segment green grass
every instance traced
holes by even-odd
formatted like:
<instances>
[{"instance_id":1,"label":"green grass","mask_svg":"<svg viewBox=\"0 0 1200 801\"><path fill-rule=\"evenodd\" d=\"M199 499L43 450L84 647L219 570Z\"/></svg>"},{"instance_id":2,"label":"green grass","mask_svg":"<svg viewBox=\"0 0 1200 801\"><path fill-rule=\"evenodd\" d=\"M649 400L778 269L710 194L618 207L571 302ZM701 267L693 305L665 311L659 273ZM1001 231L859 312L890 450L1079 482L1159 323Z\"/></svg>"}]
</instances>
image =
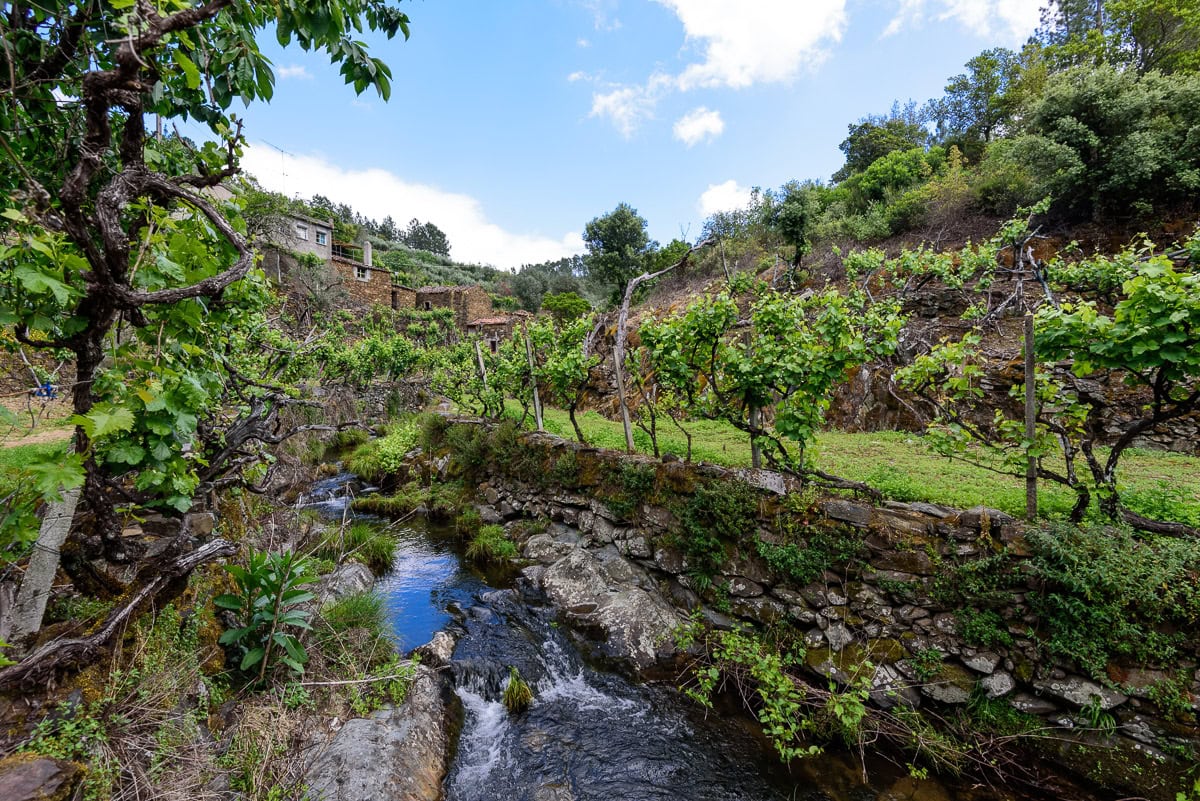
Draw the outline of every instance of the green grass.
<instances>
[{"instance_id":1,"label":"green grass","mask_svg":"<svg viewBox=\"0 0 1200 801\"><path fill-rule=\"evenodd\" d=\"M825 431L818 436L813 455L817 467L829 473L870 484L894 500L931 502L961 509L983 505L1018 516L1024 515L1025 494L1024 481L935 454L924 445L920 435L906 432L845 433ZM1123 455L1120 473L1123 499L1132 510L1153 517L1200 524L1200 458L1174 453L1131 449ZM693 459L734 467L750 466L750 450L747 436L722 421L698 421L684 424L693 436ZM576 416L590 445L624 451L622 424L589 411ZM1053 519L1065 518L1074 501L1074 494L1065 488L1044 482L1039 484L1039 515ZM660 451L683 456L686 451L686 439L669 422L659 428ZM545 429L550 432L574 440L574 433L565 411L545 409ZM635 443L640 452L651 453L649 440L641 431L635 431Z\"/></svg>"},{"instance_id":2,"label":"green grass","mask_svg":"<svg viewBox=\"0 0 1200 801\"><path fill-rule=\"evenodd\" d=\"M367 522L355 522L344 528L334 527L326 531L313 553L316 558L337 561L344 559L353 559L361 562L369 567L377 574L385 573L393 567L398 538L394 532Z\"/></svg>"},{"instance_id":3,"label":"green grass","mask_svg":"<svg viewBox=\"0 0 1200 801\"><path fill-rule=\"evenodd\" d=\"M0 447L0 492L6 495L16 488L27 466L37 462L53 460L65 454L68 441L64 440L53 442Z\"/></svg>"},{"instance_id":4,"label":"green grass","mask_svg":"<svg viewBox=\"0 0 1200 801\"><path fill-rule=\"evenodd\" d=\"M476 562L496 564L503 564L515 560L519 555L516 545L508 537L503 527L499 525L491 524L482 526L471 538L466 549L466 556Z\"/></svg>"}]
</instances>

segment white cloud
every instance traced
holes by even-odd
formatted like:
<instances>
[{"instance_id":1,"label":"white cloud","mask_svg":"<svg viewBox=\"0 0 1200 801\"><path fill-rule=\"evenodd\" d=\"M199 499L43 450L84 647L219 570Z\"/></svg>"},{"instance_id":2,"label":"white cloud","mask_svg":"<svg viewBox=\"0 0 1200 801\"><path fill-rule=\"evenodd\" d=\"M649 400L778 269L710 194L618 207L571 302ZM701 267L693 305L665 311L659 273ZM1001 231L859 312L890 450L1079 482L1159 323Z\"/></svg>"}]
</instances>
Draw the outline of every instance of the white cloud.
<instances>
[{"instance_id":1,"label":"white cloud","mask_svg":"<svg viewBox=\"0 0 1200 801\"><path fill-rule=\"evenodd\" d=\"M702 49L703 59L687 65L678 75L654 74L643 84L619 85L593 95L592 116L608 116L625 137L630 136L641 121L650 118L659 99L670 91L688 91L700 88L744 88L760 83L784 82L795 78L803 69L818 66L827 55L827 46L840 40L846 21L845 0L742 0L734 6L724 0L656 0L674 12L682 24L687 40Z\"/></svg>"},{"instance_id":2,"label":"white cloud","mask_svg":"<svg viewBox=\"0 0 1200 801\"><path fill-rule=\"evenodd\" d=\"M578 47L583 48L587 48L591 46L591 42L585 38L582 37L578 38L576 43Z\"/></svg>"},{"instance_id":3,"label":"white cloud","mask_svg":"<svg viewBox=\"0 0 1200 801\"><path fill-rule=\"evenodd\" d=\"M1018 44L1035 30L1040 20L1040 9L1044 4L1043 0L900 0L899 9L884 31L883 36L891 36L906 27L921 25L929 15L937 21L954 21L979 37L1005 37L1013 44Z\"/></svg>"},{"instance_id":4,"label":"white cloud","mask_svg":"<svg viewBox=\"0 0 1200 801\"><path fill-rule=\"evenodd\" d=\"M817 65L827 56L826 45L840 40L846 21L845 0L743 0L734 7L724 0L656 0L672 10L683 24L688 39L704 43L704 61L687 66L679 78L679 88L685 91L697 87L723 87L742 88L757 84L792 80L803 68Z\"/></svg>"},{"instance_id":5,"label":"white cloud","mask_svg":"<svg viewBox=\"0 0 1200 801\"><path fill-rule=\"evenodd\" d=\"M568 82L576 82L582 80L586 80L590 77L586 72L580 71L576 71L569 74L567 77Z\"/></svg>"},{"instance_id":6,"label":"white cloud","mask_svg":"<svg viewBox=\"0 0 1200 801\"><path fill-rule=\"evenodd\" d=\"M623 136L629 139L643 120L652 118L658 101L673 82L672 77L657 73L644 85L625 86L613 89L605 93L597 93L593 95L593 105L589 116L608 117Z\"/></svg>"},{"instance_id":7,"label":"white cloud","mask_svg":"<svg viewBox=\"0 0 1200 801\"><path fill-rule=\"evenodd\" d=\"M432 186L411 182L383 169L346 170L318 156L299 156L285 155L263 144L250 144L245 149L241 165L266 188L306 199L321 193L335 202L348 204L368 217L380 220L389 215L401 226L413 218L432 222L445 232L450 242L452 255L457 261L496 265L503 268L513 268L525 263L536 263L583 252L580 232L567 232L559 239L533 234L513 233L488 220L480 201L468 195L450 192Z\"/></svg>"},{"instance_id":8,"label":"white cloud","mask_svg":"<svg viewBox=\"0 0 1200 801\"><path fill-rule=\"evenodd\" d=\"M593 15L593 23L596 30L610 32L620 29L622 25L621 20L615 16L618 5L618 0L582 0L581 5Z\"/></svg>"},{"instance_id":9,"label":"white cloud","mask_svg":"<svg viewBox=\"0 0 1200 801\"><path fill-rule=\"evenodd\" d=\"M302 65L291 64L280 66L275 69L275 73L278 78L282 80L297 78L298 79L312 79L312 74Z\"/></svg>"},{"instance_id":10,"label":"white cloud","mask_svg":"<svg viewBox=\"0 0 1200 801\"><path fill-rule=\"evenodd\" d=\"M719 112L702 106L693 110L682 117L676 122L673 128L674 136L689 147L693 146L706 138L712 139L720 136L723 132L725 124Z\"/></svg>"},{"instance_id":11,"label":"white cloud","mask_svg":"<svg viewBox=\"0 0 1200 801\"><path fill-rule=\"evenodd\" d=\"M717 212L734 210L743 208L749 203L751 195L751 189L740 186L735 180L731 179L722 183L709 185L699 198L697 206L702 216L706 218Z\"/></svg>"}]
</instances>

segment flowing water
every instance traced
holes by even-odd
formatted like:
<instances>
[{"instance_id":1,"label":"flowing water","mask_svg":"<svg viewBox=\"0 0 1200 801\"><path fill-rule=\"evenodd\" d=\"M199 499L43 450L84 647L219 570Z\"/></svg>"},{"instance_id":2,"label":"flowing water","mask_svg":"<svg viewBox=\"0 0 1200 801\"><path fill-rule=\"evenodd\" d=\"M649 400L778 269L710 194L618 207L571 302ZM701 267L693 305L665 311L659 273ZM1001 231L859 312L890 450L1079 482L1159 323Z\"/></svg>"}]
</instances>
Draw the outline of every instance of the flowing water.
<instances>
[{"instance_id":1,"label":"flowing water","mask_svg":"<svg viewBox=\"0 0 1200 801\"><path fill-rule=\"evenodd\" d=\"M482 574L460 560L453 535L420 519L390 525L401 534L395 569L378 583L402 649L411 649L447 626L460 634L450 669L461 710L461 730L444 790L447 801L651 801L682 798L691 801L899 801L906 799L961 801L991 797L908 778L888 762L872 766L870 783L864 783L860 767L850 759L831 755L803 761L794 772L785 771L746 716L733 709L706 714L667 683L638 683L585 662L546 604L510 576ZM308 505L335 521L346 515L346 475L315 484ZM527 713L511 716L500 701L513 665L533 688L534 700Z\"/></svg>"}]
</instances>

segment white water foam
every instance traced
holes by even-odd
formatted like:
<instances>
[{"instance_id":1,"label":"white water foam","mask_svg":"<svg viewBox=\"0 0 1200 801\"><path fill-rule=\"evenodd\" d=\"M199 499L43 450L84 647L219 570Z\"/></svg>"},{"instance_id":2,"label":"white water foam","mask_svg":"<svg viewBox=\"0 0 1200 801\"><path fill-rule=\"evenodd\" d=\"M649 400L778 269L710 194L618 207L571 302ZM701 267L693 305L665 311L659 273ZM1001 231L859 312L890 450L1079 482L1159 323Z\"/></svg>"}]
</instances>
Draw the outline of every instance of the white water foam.
<instances>
[{"instance_id":1,"label":"white water foam","mask_svg":"<svg viewBox=\"0 0 1200 801\"><path fill-rule=\"evenodd\" d=\"M459 746L459 768L452 783L457 793L467 793L480 787L495 768L510 760L503 746L506 731L510 725L507 711L501 703L487 700L481 695L470 689L459 687L456 692L462 702L468 721L463 730L463 736Z\"/></svg>"},{"instance_id":2,"label":"white water foam","mask_svg":"<svg viewBox=\"0 0 1200 801\"><path fill-rule=\"evenodd\" d=\"M540 657L546 669L546 677L538 682L534 704L568 701L581 710L597 710L611 712L615 710L634 712L635 717L643 716L646 710L633 700L616 698L589 684L586 679L582 668L572 669L569 659L556 641L548 640Z\"/></svg>"}]
</instances>

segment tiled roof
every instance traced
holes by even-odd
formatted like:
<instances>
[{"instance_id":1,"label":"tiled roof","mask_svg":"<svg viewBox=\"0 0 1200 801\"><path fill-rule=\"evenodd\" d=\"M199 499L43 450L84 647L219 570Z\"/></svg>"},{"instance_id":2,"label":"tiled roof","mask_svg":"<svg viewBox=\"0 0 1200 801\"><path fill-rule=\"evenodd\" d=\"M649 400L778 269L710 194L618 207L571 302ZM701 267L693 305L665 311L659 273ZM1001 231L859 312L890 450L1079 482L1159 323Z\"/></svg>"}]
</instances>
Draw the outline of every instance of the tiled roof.
<instances>
[{"instance_id":1,"label":"tiled roof","mask_svg":"<svg viewBox=\"0 0 1200 801\"><path fill-rule=\"evenodd\" d=\"M502 325L510 322L510 318L507 316L495 316L476 319L468 322L467 326L488 325Z\"/></svg>"}]
</instances>

